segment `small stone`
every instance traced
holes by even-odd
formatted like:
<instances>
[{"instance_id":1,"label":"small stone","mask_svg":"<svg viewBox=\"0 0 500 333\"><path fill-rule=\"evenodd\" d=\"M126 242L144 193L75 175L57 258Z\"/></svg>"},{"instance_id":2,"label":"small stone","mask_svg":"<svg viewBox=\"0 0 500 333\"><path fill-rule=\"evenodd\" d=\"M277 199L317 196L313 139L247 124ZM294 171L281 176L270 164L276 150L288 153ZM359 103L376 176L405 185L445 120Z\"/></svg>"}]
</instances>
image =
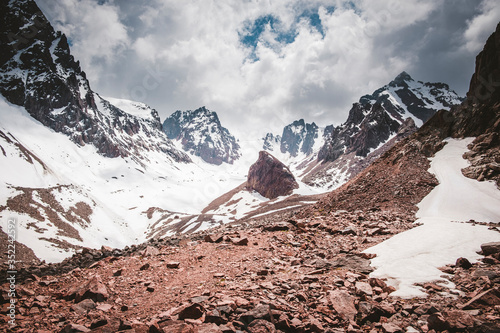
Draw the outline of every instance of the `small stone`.
<instances>
[{"instance_id":1,"label":"small stone","mask_svg":"<svg viewBox=\"0 0 500 333\"><path fill-rule=\"evenodd\" d=\"M151 256L155 256L159 254L160 253L158 249L156 247L148 246L147 246L145 250L142 252L142 256L146 257Z\"/></svg>"},{"instance_id":2,"label":"small stone","mask_svg":"<svg viewBox=\"0 0 500 333\"><path fill-rule=\"evenodd\" d=\"M275 333L276 329L274 324L268 321L261 319L257 319L253 321L248 325L247 330L250 333Z\"/></svg>"},{"instance_id":3,"label":"small stone","mask_svg":"<svg viewBox=\"0 0 500 333\"><path fill-rule=\"evenodd\" d=\"M179 312L178 316L179 320L190 319L198 319L202 317L205 312L205 310L202 305L196 303L185 307Z\"/></svg>"},{"instance_id":4,"label":"small stone","mask_svg":"<svg viewBox=\"0 0 500 333\"><path fill-rule=\"evenodd\" d=\"M212 235L207 235L204 237L204 241L206 242L213 243L219 243L223 241L223 236L218 234L210 234Z\"/></svg>"},{"instance_id":5,"label":"small stone","mask_svg":"<svg viewBox=\"0 0 500 333\"><path fill-rule=\"evenodd\" d=\"M122 275L123 271L123 269L120 269L116 270L113 274L113 276L117 277Z\"/></svg>"},{"instance_id":6,"label":"small stone","mask_svg":"<svg viewBox=\"0 0 500 333\"><path fill-rule=\"evenodd\" d=\"M140 267L140 269L141 271L146 270L150 268L150 264L148 263L145 264Z\"/></svg>"},{"instance_id":7,"label":"small stone","mask_svg":"<svg viewBox=\"0 0 500 333\"><path fill-rule=\"evenodd\" d=\"M354 297L344 290L340 290L336 289L338 290L331 291L329 295L329 299L333 307L338 314L343 317L349 320L353 321L357 313L354 303Z\"/></svg>"},{"instance_id":8,"label":"small stone","mask_svg":"<svg viewBox=\"0 0 500 333\"><path fill-rule=\"evenodd\" d=\"M496 253L500 253L500 242L489 242L491 243L486 243L481 245L482 254L486 256L487 255L495 254Z\"/></svg>"},{"instance_id":9,"label":"small stone","mask_svg":"<svg viewBox=\"0 0 500 333\"><path fill-rule=\"evenodd\" d=\"M82 332L86 333L87 332L91 332L91 330L82 325L75 324L73 323L69 323L60 330L59 333L78 333Z\"/></svg>"},{"instance_id":10,"label":"small stone","mask_svg":"<svg viewBox=\"0 0 500 333\"><path fill-rule=\"evenodd\" d=\"M403 330L398 326L392 323L384 323L383 322L382 327L383 332L388 333L396 333L403 332Z\"/></svg>"},{"instance_id":11,"label":"small stone","mask_svg":"<svg viewBox=\"0 0 500 333\"><path fill-rule=\"evenodd\" d=\"M245 237L241 238L231 239L231 242L235 245L241 246L245 246L248 245L249 239Z\"/></svg>"},{"instance_id":12,"label":"small stone","mask_svg":"<svg viewBox=\"0 0 500 333\"><path fill-rule=\"evenodd\" d=\"M457 259L455 266L460 267L466 269L468 269L472 267L472 265L468 259L466 258L461 257Z\"/></svg>"},{"instance_id":13,"label":"small stone","mask_svg":"<svg viewBox=\"0 0 500 333\"><path fill-rule=\"evenodd\" d=\"M175 269L179 268L180 264L180 262L172 261L167 263L167 268L174 269Z\"/></svg>"}]
</instances>

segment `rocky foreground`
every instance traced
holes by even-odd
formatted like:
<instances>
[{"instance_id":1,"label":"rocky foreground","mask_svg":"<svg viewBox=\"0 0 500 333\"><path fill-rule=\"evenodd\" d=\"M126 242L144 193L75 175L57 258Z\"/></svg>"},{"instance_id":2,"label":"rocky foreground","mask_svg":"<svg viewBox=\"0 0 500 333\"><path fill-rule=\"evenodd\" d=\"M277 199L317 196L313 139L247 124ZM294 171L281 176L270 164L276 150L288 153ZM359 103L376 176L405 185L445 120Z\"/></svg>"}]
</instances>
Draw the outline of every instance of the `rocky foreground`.
<instances>
[{"instance_id":1,"label":"rocky foreground","mask_svg":"<svg viewBox=\"0 0 500 333\"><path fill-rule=\"evenodd\" d=\"M428 293L427 299L402 299L390 297L394 289L383 280L370 277L370 255L360 252L394 234L414 227L412 215L372 210L351 212L340 211L307 219L300 219L295 216L276 216L267 220L249 222L183 238L167 238L120 250L105 248L98 250L86 249L57 265L44 264L24 269L18 275L15 332L285 332L422 332L445 331L492 332L500 328L500 243L482 246L485 256L481 262L470 264L465 258L458 259L456 264L441 268L444 274L456 284L456 289L450 290L434 282L422 286ZM2 286L0 330L10 329L8 283Z\"/></svg>"}]
</instances>

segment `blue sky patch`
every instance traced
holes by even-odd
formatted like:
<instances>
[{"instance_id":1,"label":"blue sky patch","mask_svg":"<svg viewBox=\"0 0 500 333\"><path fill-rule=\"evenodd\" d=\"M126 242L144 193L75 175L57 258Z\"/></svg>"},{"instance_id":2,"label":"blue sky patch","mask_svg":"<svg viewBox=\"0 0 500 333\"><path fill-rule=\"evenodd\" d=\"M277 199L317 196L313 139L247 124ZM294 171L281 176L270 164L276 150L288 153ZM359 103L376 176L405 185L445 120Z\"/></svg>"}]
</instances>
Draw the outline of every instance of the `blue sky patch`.
<instances>
[{"instance_id":1,"label":"blue sky patch","mask_svg":"<svg viewBox=\"0 0 500 333\"><path fill-rule=\"evenodd\" d=\"M272 15L260 16L256 21L246 23L244 31L239 33L240 41L244 46L252 49L251 59L258 60L255 54L255 49L261 35L264 31L267 25L269 25L271 29L276 35L276 41L281 44L289 44L294 42L297 34L296 24L293 25L286 31L282 29L281 20L277 17ZM311 27L316 29L324 38L325 34L318 12L318 8L314 9L309 9L302 12L296 19L296 23L305 18ZM335 9L333 6L331 7L327 7L327 13L332 13Z\"/></svg>"}]
</instances>

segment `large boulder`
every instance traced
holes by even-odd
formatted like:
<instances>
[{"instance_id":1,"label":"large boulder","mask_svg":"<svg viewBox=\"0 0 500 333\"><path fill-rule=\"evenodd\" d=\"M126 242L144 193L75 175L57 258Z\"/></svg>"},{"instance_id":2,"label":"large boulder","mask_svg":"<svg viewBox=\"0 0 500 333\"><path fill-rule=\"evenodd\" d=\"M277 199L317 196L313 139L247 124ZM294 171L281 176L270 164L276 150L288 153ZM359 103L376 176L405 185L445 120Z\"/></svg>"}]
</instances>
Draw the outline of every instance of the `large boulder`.
<instances>
[{"instance_id":1,"label":"large boulder","mask_svg":"<svg viewBox=\"0 0 500 333\"><path fill-rule=\"evenodd\" d=\"M273 156L265 151L260 151L258 160L250 168L247 180L247 188L250 190L254 190L266 198L273 199L280 196L289 195L296 189L299 187L291 171L281 162Z\"/></svg>"}]
</instances>

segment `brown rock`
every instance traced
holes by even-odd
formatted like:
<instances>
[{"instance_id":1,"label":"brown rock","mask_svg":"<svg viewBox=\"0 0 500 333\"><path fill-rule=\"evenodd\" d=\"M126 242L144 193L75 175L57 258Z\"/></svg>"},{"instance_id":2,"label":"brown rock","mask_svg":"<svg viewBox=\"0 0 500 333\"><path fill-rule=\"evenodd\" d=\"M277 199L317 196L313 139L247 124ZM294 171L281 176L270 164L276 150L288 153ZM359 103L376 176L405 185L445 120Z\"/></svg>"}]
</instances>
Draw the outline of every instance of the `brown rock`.
<instances>
[{"instance_id":1,"label":"brown rock","mask_svg":"<svg viewBox=\"0 0 500 333\"><path fill-rule=\"evenodd\" d=\"M158 249L156 247L148 246L147 246L145 250L142 252L142 256L146 257L151 256L155 256L159 254L160 253Z\"/></svg>"},{"instance_id":2,"label":"brown rock","mask_svg":"<svg viewBox=\"0 0 500 333\"><path fill-rule=\"evenodd\" d=\"M174 269L179 268L180 264L180 262L170 261L172 262L168 262L166 265L168 269L169 268Z\"/></svg>"},{"instance_id":3,"label":"brown rock","mask_svg":"<svg viewBox=\"0 0 500 333\"><path fill-rule=\"evenodd\" d=\"M267 321L262 319L257 319L253 321L248 325L247 330L250 333L275 333L276 331L275 325L270 322Z\"/></svg>"},{"instance_id":4,"label":"brown rock","mask_svg":"<svg viewBox=\"0 0 500 333\"><path fill-rule=\"evenodd\" d=\"M472 267L472 265L468 259L466 258L461 257L457 259L455 266L460 267L466 269L468 269Z\"/></svg>"},{"instance_id":5,"label":"brown rock","mask_svg":"<svg viewBox=\"0 0 500 333\"><path fill-rule=\"evenodd\" d=\"M273 199L284 195L288 195L292 193L295 188L296 190L299 186L290 170L281 162L270 154L264 151L260 151L258 160L250 167L247 179L247 188L250 190L255 190L263 196L269 199Z\"/></svg>"},{"instance_id":6,"label":"brown rock","mask_svg":"<svg viewBox=\"0 0 500 333\"><path fill-rule=\"evenodd\" d=\"M159 328L163 330L159 332L178 333L195 333L195 331L192 325L186 323L180 320L169 320L162 322L158 323Z\"/></svg>"},{"instance_id":7,"label":"brown rock","mask_svg":"<svg viewBox=\"0 0 500 333\"><path fill-rule=\"evenodd\" d=\"M445 317L450 329L462 329L469 328L473 327L475 323L474 319L471 314L467 313L466 311L456 310L452 310L444 313L444 317Z\"/></svg>"},{"instance_id":8,"label":"brown rock","mask_svg":"<svg viewBox=\"0 0 500 333\"><path fill-rule=\"evenodd\" d=\"M82 286L78 285L71 288L66 295L66 299L75 299L75 302L80 302L85 299L92 299L93 301L100 302L105 301L109 296L108 291L106 287L98 276L95 276Z\"/></svg>"},{"instance_id":9,"label":"brown rock","mask_svg":"<svg viewBox=\"0 0 500 333\"><path fill-rule=\"evenodd\" d=\"M361 295L366 295L371 296L373 295L373 291L369 283L360 281L357 281L355 284L356 294Z\"/></svg>"},{"instance_id":10,"label":"brown rock","mask_svg":"<svg viewBox=\"0 0 500 333\"><path fill-rule=\"evenodd\" d=\"M203 306L197 303L187 306L182 309L181 310L178 315L179 320L190 319L198 319L202 317L205 312L205 310Z\"/></svg>"},{"instance_id":11,"label":"brown rock","mask_svg":"<svg viewBox=\"0 0 500 333\"><path fill-rule=\"evenodd\" d=\"M441 313L438 312L430 315L427 320L429 329L433 329L437 331L443 331L449 329L449 324L446 320Z\"/></svg>"},{"instance_id":12,"label":"brown rock","mask_svg":"<svg viewBox=\"0 0 500 333\"><path fill-rule=\"evenodd\" d=\"M214 243L219 243L223 241L223 236L221 235L215 234L205 235L204 240L205 242Z\"/></svg>"},{"instance_id":13,"label":"brown rock","mask_svg":"<svg viewBox=\"0 0 500 333\"><path fill-rule=\"evenodd\" d=\"M87 332L91 332L91 330L82 325L75 324L73 323L69 323L60 330L59 333L72 333Z\"/></svg>"},{"instance_id":14,"label":"brown rock","mask_svg":"<svg viewBox=\"0 0 500 333\"><path fill-rule=\"evenodd\" d=\"M349 320L354 320L357 313L354 303L354 297L344 290L340 290L336 289L338 290L331 291L329 295L329 299L336 312L341 316Z\"/></svg>"},{"instance_id":15,"label":"brown rock","mask_svg":"<svg viewBox=\"0 0 500 333\"><path fill-rule=\"evenodd\" d=\"M497 253L500 253L500 242L489 242L491 243L486 243L481 245L482 254L485 255L489 255Z\"/></svg>"},{"instance_id":16,"label":"brown rock","mask_svg":"<svg viewBox=\"0 0 500 333\"><path fill-rule=\"evenodd\" d=\"M91 299L85 299L80 302L71 306L71 309L79 314L85 314L89 311L96 308L96 306L95 302Z\"/></svg>"},{"instance_id":17,"label":"brown rock","mask_svg":"<svg viewBox=\"0 0 500 333\"><path fill-rule=\"evenodd\" d=\"M219 326L213 323L205 323L197 327L197 333L223 333L222 329L219 328Z\"/></svg>"},{"instance_id":18,"label":"brown rock","mask_svg":"<svg viewBox=\"0 0 500 333\"><path fill-rule=\"evenodd\" d=\"M403 332L403 330L398 326L392 323L384 323L383 322L382 327L383 332L388 333L394 333Z\"/></svg>"},{"instance_id":19,"label":"brown rock","mask_svg":"<svg viewBox=\"0 0 500 333\"><path fill-rule=\"evenodd\" d=\"M491 306L500 305L500 291L496 288L492 288L481 293L474 297L468 302L464 305L463 309L473 309L486 306L488 307Z\"/></svg>"},{"instance_id":20,"label":"brown rock","mask_svg":"<svg viewBox=\"0 0 500 333\"><path fill-rule=\"evenodd\" d=\"M241 246L245 246L248 245L249 239L245 237L241 238L231 238L231 242L235 245Z\"/></svg>"},{"instance_id":21,"label":"brown rock","mask_svg":"<svg viewBox=\"0 0 500 333\"><path fill-rule=\"evenodd\" d=\"M146 270L150 268L150 264L148 263L145 264L140 267L141 272L142 270Z\"/></svg>"}]
</instances>

